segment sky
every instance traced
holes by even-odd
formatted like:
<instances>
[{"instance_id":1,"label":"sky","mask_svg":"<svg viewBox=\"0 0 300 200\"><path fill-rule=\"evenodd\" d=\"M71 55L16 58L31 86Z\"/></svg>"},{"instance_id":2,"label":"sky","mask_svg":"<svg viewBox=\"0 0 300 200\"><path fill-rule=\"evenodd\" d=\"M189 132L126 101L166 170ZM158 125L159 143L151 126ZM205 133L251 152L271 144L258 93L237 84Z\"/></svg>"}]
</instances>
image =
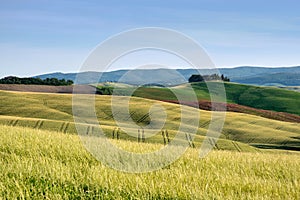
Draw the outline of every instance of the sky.
<instances>
[{"instance_id":1,"label":"sky","mask_svg":"<svg viewBox=\"0 0 300 200\"><path fill-rule=\"evenodd\" d=\"M275 1L241 0L127 0L120 1L114 0L107 1L93 0L78 1L74 0L14 0L6 1L0 0L0 77L11 75L22 76L29 76L53 72L77 72L89 54L97 45L113 35L132 29L146 27L158 27L176 30L192 38L204 48L217 67L256 66L275 67L300 65L300 2L296 0ZM131 65L127 58L127 63L120 63L116 68L126 68ZM184 67L182 63L170 60L169 65ZM166 60L169 56L160 56ZM144 56L136 56L140 58Z\"/></svg>"}]
</instances>

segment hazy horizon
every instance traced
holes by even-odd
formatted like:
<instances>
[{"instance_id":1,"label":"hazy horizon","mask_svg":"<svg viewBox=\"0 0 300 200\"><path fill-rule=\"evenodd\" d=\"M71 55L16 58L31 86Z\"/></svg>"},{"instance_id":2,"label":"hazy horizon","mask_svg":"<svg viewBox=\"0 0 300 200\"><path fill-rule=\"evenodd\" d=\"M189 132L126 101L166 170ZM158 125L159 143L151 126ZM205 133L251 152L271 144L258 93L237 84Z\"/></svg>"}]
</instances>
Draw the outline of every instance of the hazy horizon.
<instances>
[{"instance_id":1,"label":"hazy horizon","mask_svg":"<svg viewBox=\"0 0 300 200\"><path fill-rule=\"evenodd\" d=\"M40 75L49 74L61 73L63 74L78 73L81 71L48 71L50 72L46 72L38 74L34 74L26 76L11 74L0 76L0 78L3 78L8 76L27 77L32 77ZM300 65L296 66L241 66L223 67L216 67L216 69L230 69L247 67L260 68L291 68L300 67ZM177 66L179 67L165 68L152 68L138 69L138 70L146 70L161 69L195 69L191 67L184 68L184 67ZM113 69L105 72L111 72L123 70L137 70L133 68L122 68L118 69ZM215 68L201 68L202 70L213 69ZM101 71L83 71L86 72L103 72Z\"/></svg>"}]
</instances>

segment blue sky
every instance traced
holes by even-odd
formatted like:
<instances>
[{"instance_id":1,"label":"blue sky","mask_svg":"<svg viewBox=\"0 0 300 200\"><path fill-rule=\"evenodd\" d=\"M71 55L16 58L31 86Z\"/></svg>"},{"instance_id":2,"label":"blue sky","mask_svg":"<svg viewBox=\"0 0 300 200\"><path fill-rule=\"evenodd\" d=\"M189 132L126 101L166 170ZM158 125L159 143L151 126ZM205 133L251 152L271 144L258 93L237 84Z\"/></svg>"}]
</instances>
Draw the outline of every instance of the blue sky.
<instances>
[{"instance_id":1,"label":"blue sky","mask_svg":"<svg viewBox=\"0 0 300 200\"><path fill-rule=\"evenodd\" d=\"M0 77L10 75L27 76L56 71L69 72L79 71L80 66L93 48L110 36L129 29L144 27L162 27L176 30L190 36L203 46L218 67L232 67L244 65L263 66L287 66L300 65L299 59L300 49L300 4L298 0L272 1L212 0L189 0L185 1L171 0L136 0L118 1L114 0L106 1L87 0L83 1L69 0L12 0L8 1L1 1L0 12L0 64L1 68Z\"/></svg>"}]
</instances>

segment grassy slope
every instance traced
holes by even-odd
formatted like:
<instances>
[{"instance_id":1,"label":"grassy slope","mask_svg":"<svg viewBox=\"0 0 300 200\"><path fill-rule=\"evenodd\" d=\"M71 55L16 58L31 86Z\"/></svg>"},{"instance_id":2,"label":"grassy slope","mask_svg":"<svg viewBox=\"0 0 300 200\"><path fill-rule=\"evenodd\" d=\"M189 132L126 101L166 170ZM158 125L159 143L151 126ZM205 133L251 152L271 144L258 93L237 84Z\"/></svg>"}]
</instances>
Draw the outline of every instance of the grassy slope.
<instances>
[{"instance_id":1,"label":"grassy slope","mask_svg":"<svg viewBox=\"0 0 300 200\"><path fill-rule=\"evenodd\" d=\"M0 106L0 123L13 126L27 126L38 129L44 129L71 133L75 132L72 113L72 95L66 95L11 92L0 91L0 101L2 102ZM257 145L260 147L269 148L292 149L298 150L300 145L300 125L297 123L290 123L271 120L255 116L237 113L232 113L228 112L221 139L218 143L217 148L222 149L235 149L241 151L256 151L246 144ZM131 117L142 125L150 123L150 118L146 115L153 104L160 103L167 110L168 116L167 121L164 128L169 130L171 137L174 135L180 124L179 106L174 104L160 102L138 98L132 98L130 112L132 113ZM96 101L96 105L97 115L107 135L111 136L112 132L116 125L111 115L111 96L97 96ZM206 111L200 111L201 116L200 125L195 141L196 146L200 145L206 132L210 118L210 112ZM150 142L163 143L162 136L158 134L146 142ZM123 139L136 140L135 138L122 134ZM123 119L123 123L127 123L127 119ZM241 143L232 142L231 140L241 142ZM138 130L131 130L134 133Z\"/></svg>"},{"instance_id":2,"label":"grassy slope","mask_svg":"<svg viewBox=\"0 0 300 200\"><path fill-rule=\"evenodd\" d=\"M78 137L74 135L35 130L29 128L0 126L0 198L7 199L93 199L197 199L299 199L300 193L299 187L300 179L300 160L298 154L245 153L222 151L213 151L204 159L198 159L198 151L190 149L177 161L165 168L154 172L143 174L131 174L119 172L104 166L93 158L82 146ZM141 144L125 141L119 141L118 146L127 147L133 151L137 148L144 150L162 148L159 144Z\"/></svg>"},{"instance_id":3,"label":"grassy slope","mask_svg":"<svg viewBox=\"0 0 300 200\"><path fill-rule=\"evenodd\" d=\"M300 115L300 105L298 102L300 98L300 93L295 92L277 88L273 87L260 87L256 86L246 85L231 83L224 83L226 91L228 103L233 103L260 109L277 111ZM173 93L167 88L148 88L147 87L138 89L135 93L135 97L136 96L152 99L163 100L177 100ZM197 95L199 100L210 100L209 93L205 83L193 83L192 85ZM173 88L184 94L188 95L185 89L184 85ZM216 82L215 85L220 84Z\"/></svg>"}]
</instances>

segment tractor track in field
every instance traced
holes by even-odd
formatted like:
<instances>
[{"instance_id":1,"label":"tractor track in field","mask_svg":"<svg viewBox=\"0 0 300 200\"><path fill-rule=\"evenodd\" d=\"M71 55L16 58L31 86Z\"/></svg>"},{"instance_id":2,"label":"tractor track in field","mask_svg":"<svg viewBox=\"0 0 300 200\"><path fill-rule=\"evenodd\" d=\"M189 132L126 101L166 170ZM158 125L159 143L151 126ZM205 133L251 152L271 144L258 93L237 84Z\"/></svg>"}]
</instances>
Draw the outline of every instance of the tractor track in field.
<instances>
[{"instance_id":1,"label":"tractor track in field","mask_svg":"<svg viewBox=\"0 0 300 200\"><path fill-rule=\"evenodd\" d=\"M208 137L208 143L212 146L214 146L212 147L218 150L220 150L219 145L218 147L217 143L214 138L212 138Z\"/></svg>"},{"instance_id":2,"label":"tractor track in field","mask_svg":"<svg viewBox=\"0 0 300 200\"><path fill-rule=\"evenodd\" d=\"M86 135L89 135L90 131L90 126L87 126Z\"/></svg>"},{"instance_id":3,"label":"tractor track in field","mask_svg":"<svg viewBox=\"0 0 300 200\"><path fill-rule=\"evenodd\" d=\"M40 129L42 126L44 122L43 120L38 120L34 126L33 128L36 129Z\"/></svg>"},{"instance_id":4,"label":"tractor track in field","mask_svg":"<svg viewBox=\"0 0 300 200\"><path fill-rule=\"evenodd\" d=\"M143 122L148 116L149 118L149 113L146 113L146 114L142 116L139 120L137 120L138 123Z\"/></svg>"},{"instance_id":5,"label":"tractor track in field","mask_svg":"<svg viewBox=\"0 0 300 200\"><path fill-rule=\"evenodd\" d=\"M200 127L203 128L204 128L209 125L211 121L209 120L207 121L206 121L200 124Z\"/></svg>"},{"instance_id":6,"label":"tractor track in field","mask_svg":"<svg viewBox=\"0 0 300 200\"><path fill-rule=\"evenodd\" d=\"M127 122L130 118L133 119L134 114L138 111L132 111L134 112L130 112L130 114L127 118L126 120Z\"/></svg>"},{"instance_id":7,"label":"tractor track in field","mask_svg":"<svg viewBox=\"0 0 300 200\"><path fill-rule=\"evenodd\" d=\"M17 119L15 120L10 120L12 121L8 124L11 126L16 126L19 120Z\"/></svg>"},{"instance_id":8,"label":"tractor track in field","mask_svg":"<svg viewBox=\"0 0 300 200\"><path fill-rule=\"evenodd\" d=\"M236 151L242 152L242 150L238 144L236 143L238 142L232 141L233 146L238 150Z\"/></svg>"},{"instance_id":9,"label":"tractor track in field","mask_svg":"<svg viewBox=\"0 0 300 200\"><path fill-rule=\"evenodd\" d=\"M69 125L69 122L65 122L61 125L60 130L60 132L66 133Z\"/></svg>"},{"instance_id":10,"label":"tractor track in field","mask_svg":"<svg viewBox=\"0 0 300 200\"><path fill-rule=\"evenodd\" d=\"M39 120L37 121L36 122L36 123L33 128L36 129L40 126L38 125L43 121Z\"/></svg>"}]
</instances>

